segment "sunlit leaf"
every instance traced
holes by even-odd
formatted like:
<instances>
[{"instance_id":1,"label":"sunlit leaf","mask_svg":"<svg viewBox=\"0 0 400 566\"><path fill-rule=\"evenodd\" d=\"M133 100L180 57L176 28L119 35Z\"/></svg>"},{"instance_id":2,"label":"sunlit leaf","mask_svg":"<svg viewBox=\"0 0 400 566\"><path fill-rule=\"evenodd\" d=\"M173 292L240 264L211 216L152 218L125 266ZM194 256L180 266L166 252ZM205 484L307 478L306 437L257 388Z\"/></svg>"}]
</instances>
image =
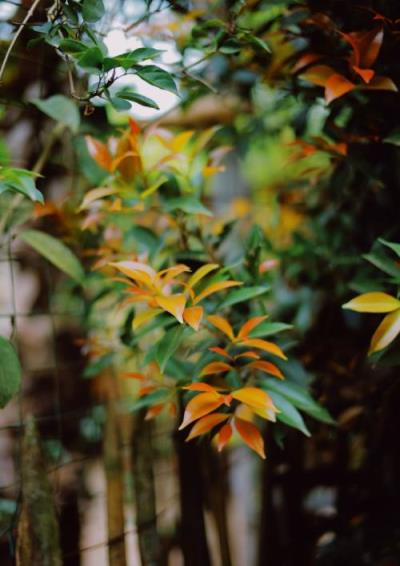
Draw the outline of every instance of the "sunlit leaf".
<instances>
[{"instance_id":1,"label":"sunlit leaf","mask_svg":"<svg viewBox=\"0 0 400 566\"><path fill-rule=\"evenodd\" d=\"M284 360L288 359L283 352L280 347L273 343L262 339L256 338L248 338L250 339L241 340L239 344L248 347L260 349L271 354L276 356Z\"/></svg>"},{"instance_id":2,"label":"sunlit leaf","mask_svg":"<svg viewBox=\"0 0 400 566\"><path fill-rule=\"evenodd\" d=\"M344 305L343 308L359 312L382 313L390 312L400 308L400 301L394 297L383 292L370 292L358 296L353 299Z\"/></svg>"},{"instance_id":3,"label":"sunlit leaf","mask_svg":"<svg viewBox=\"0 0 400 566\"><path fill-rule=\"evenodd\" d=\"M205 416L197 421L193 426L189 434L185 440L188 441L203 434L205 434L212 430L214 427L228 419L230 415L221 413L216 413L209 415Z\"/></svg>"},{"instance_id":4,"label":"sunlit leaf","mask_svg":"<svg viewBox=\"0 0 400 566\"><path fill-rule=\"evenodd\" d=\"M334 100L342 96L355 89L356 85L347 79L342 75L334 73L327 81L325 85L325 99L328 104Z\"/></svg>"},{"instance_id":5,"label":"sunlit leaf","mask_svg":"<svg viewBox=\"0 0 400 566\"><path fill-rule=\"evenodd\" d=\"M185 308L186 301L186 297L182 294L175 294L177 295L165 296L156 296L155 299L158 305L164 310L168 312L174 316L180 323L183 323L183 315Z\"/></svg>"},{"instance_id":6,"label":"sunlit leaf","mask_svg":"<svg viewBox=\"0 0 400 566\"><path fill-rule=\"evenodd\" d=\"M220 453L229 441L232 435L232 426L228 423L227 422L220 430L217 434L217 448Z\"/></svg>"},{"instance_id":7,"label":"sunlit leaf","mask_svg":"<svg viewBox=\"0 0 400 566\"><path fill-rule=\"evenodd\" d=\"M179 428L180 431L192 422L210 413L220 406L224 403L223 397L213 392L205 392L195 396L194 398L190 400L186 407L183 420Z\"/></svg>"},{"instance_id":8,"label":"sunlit leaf","mask_svg":"<svg viewBox=\"0 0 400 566\"><path fill-rule=\"evenodd\" d=\"M232 366L224 362L220 362L216 361L217 362L211 362L205 366L201 372L200 376L205 376L223 372L230 371L232 368Z\"/></svg>"},{"instance_id":9,"label":"sunlit leaf","mask_svg":"<svg viewBox=\"0 0 400 566\"><path fill-rule=\"evenodd\" d=\"M371 340L371 343L369 353L373 353L381 350L388 346L400 333L400 309L399 309L386 315L376 330Z\"/></svg>"},{"instance_id":10,"label":"sunlit leaf","mask_svg":"<svg viewBox=\"0 0 400 566\"><path fill-rule=\"evenodd\" d=\"M188 287L195 287L198 282L199 282L212 271L218 268L220 266L217 264L207 264L196 270L196 271L190 278L188 282Z\"/></svg>"},{"instance_id":11,"label":"sunlit leaf","mask_svg":"<svg viewBox=\"0 0 400 566\"><path fill-rule=\"evenodd\" d=\"M266 458L263 439L257 427L253 424L247 421L241 419L236 416L234 420L235 427L241 437L246 444L259 455L262 459Z\"/></svg>"},{"instance_id":12,"label":"sunlit leaf","mask_svg":"<svg viewBox=\"0 0 400 566\"><path fill-rule=\"evenodd\" d=\"M237 337L238 339L242 338L247 337L252 330L267 318L267 316L257 316L259 317L254 317L249 320L244 324L243 325L238 333Z\"/></svg>"},{"instance_id":13,"label":"sunlit leaf","mask_svg":"<svg viewBox=\"0 0 400 566\"><path fill-rule=\"evenodd\" d=\"M238 400L252 409L255 413L264 418L274 422L276 419L275 413L276 415L277 410L272 401L271 397L262 389L254 387L245 387L235 391L231 394L234 399Z\"/></svg>"},{"instance_id":14,"label":"sunlit leaf","mask_svg":"<svg viewBox=\"0 0 400 566\"><path fill-rule=\"evenodd\" d=\"M204 289L194 300L194 304L196 304L204 299L210 295L225 289L236 286L240 286L242 284L241 282L228 280L229 281L222 281L212 284Z\"/></svg>"},{"instance_id":15,"label":"sunlit leaf","mask_svg":"<svg viewBox=\"0 0 400 566\"><path fill-rule=\"evenodd\" d=\"M207 319L213 326L217 328L225 334L233 341L234 339L234 332L232 327L228 321L222 317L218 315L211 315L207 317Z\"/></svg>"},{"instance_id":16,"label":"sunlit leaf","mask_svg":"<svg viewBox=\"0 0 400 566\"><path fill-rule=\"evenodd\" d=\"M183 316L184 321L192 327L196 331L199 329L203 315L203 307L193 306L195 307L189 307L184 309Z\"/></svg>"},{"instance_id":17,"label":"sunlit leaf","mask_svg":"<svg viewBox=\"0 0 400 566\"><path fill-rule=\"evenodd\" d=\"M255 361L248 364L247 365L246 367L263 371L276 377L280 379L284 379L284 376L280 370L277 366L267 361L263 360L258 360L260 361Z\"/></svg>"}]
</instances>

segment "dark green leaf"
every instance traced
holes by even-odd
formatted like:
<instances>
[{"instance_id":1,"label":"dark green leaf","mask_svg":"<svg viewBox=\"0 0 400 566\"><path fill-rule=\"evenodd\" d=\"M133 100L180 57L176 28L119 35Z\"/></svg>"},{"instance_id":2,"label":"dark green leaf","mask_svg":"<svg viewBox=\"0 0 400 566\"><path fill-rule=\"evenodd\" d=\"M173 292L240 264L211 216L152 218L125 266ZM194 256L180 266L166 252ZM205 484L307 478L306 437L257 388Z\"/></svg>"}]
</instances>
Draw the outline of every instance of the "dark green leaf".
<instances>
[{"instance_id":1,"label":"dark green leaf","mask_svg":"<svg viewBox=\"0 0 400 566\"><path fill-rule=\"evenodd\" d=\"M10 342L2 337L0 337L0 407L4 407L19 390L21 382L21 369L18 357L13 347Z\"/></svg>"},{"instance_id":2,"label":"dark green leaf","mask_svg":"<svg viewBox=\"0 0 400 566\"><path fill-rule=\"evenodd\" d=\"M96 46L97 47L91 47L85 50L82 54L78 59L78 63L82 68L93 71L97 72L102 65L103 64L104 56L100 48Z\"/></svg>"},{"instance_id":3,"label":"dark green leaf","mask_svg":"<svg viewBox=\"0 0 400 566\"><path fill-rule=\"evenodd\" d=\"M180 344L182 339L185 328L182 326L177 326L170 330L167 330L165 335L158 343L156 347L155 354L155 358L162 372L164 371L166 364L171 356L172 356Z\"/></svg>"},{"instance_id":4,"label":"dark green leaf","mask_svg":"<svg viewBox=\"0 0 400 566\"><path fill-rule=\"evenodd\" d=\"M377 253L372 253L362 256L377 268L386 273L397 278L400 277L400 268L395 261L386 257L382 255L378 255Z\"/></svg>"},{"instance_id":5,"label":"dark green leaf","mask_svg":"<svg viewBox=\"0 0 400 566\"><path fill-rule=\"evenodd\" d=\"M236 289L228 293L224 301L220 304L220 308L224 308L239 303L249 300L264 294L270 290L270 286L255 286L253 287L248 287Z\"/></svg>"},{"instance_id":6,"label":"dark green leaf","mask_svg":"<svg viewBox=\"0 0 400 566\"><path fill-rule=\"evenodd\" d=\"M52 236L37 230L27 230L19 234L19 237L54 265L79 283L83 282L85 274L83 269L78 259L65 244Z\"/></svg>"},{"instance_id":7,"label":"dark green leaf","mask_svg":"<svg viewBox=\"0 0 400 566\"><path fill-rule=\"evenodd\" d=\"M252 337L265 337L278 334L283 331L293 328L293 326L289 324L282 323L276 322L271 322L265 321L256 327L248 334Z\"/></svg>"},{"instance_id":8,"label":"dark green leaf","mask_svg":"<svg viewBox=\"0 0 400 566\"><path fill-rule=\"evenodd\" d=\"M159 109L159 107L155 101L145 96L135 92L131 91L124 91L126 90L117 92L117 97L125 100L139 104L139 105L156 109Z\"/></svg>"},{"instance_id":9,"label":"dark green leaf","mask_svg":"<svg viewBox=\"0 0 400 566\"><path fill-rule=\"evenodd\" d=\"M152 65L147 65L149 66L135 67L136 74L146 82L163 90L178 94L177 88L173 79L171 75L167 72L159 67Z\"/></svg>"},{"instance_id":10,"label":"dark green leaf","mask_svg":"<svg viewBox=\"0 0 400 566\"><path fill-rule=\"evenodd\" d=\"M307 436L311 436L310 433L305 424L302 416L296 408L283 396L276 392L269 392L270 395L275 405L280 411L277 415L277 419L282 422L288 425L301 431Z\"/></svg>"},{"instance_id":11,"label":"dark green leaf","mask_svg":"<svg viewBox=\"0 0 400 566\"><path fill-rule=\"evenodd\" d=\"M387 241L381 238L378 241L384 245L385 246L389 248L396 253L397 256L400 257L400 244Z\"/></svg>"},{"instance_id":12,"label":"dark green leaf","mask_svg":"<svg viewBox=\"0 0 400 566\"><path fill-rule=\"evenodd\" d=\"M102 18L105 12L105 8L104 5L103 0L84 0L82 6L82 15L85 21L90 22L96 22Z\"/></svg>"}]
</instances>

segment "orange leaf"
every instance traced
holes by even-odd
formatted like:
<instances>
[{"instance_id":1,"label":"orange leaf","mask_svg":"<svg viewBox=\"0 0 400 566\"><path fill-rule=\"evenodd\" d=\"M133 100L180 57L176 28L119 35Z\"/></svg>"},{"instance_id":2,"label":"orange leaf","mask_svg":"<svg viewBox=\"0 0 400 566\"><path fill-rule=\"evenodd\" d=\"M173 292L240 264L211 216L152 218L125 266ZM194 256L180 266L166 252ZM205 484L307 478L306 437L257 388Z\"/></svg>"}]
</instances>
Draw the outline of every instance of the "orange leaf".
<instances>
[{"instance_id":1,"label":"orange leaf","mask_svg":"<svg viewBox=\"0 0 400 566\"><path fill-rule=\"evenodd\" d=\"M313 84L324 87L331 76L335 75L335 70L329 66L323 65L314 65L300 76Z\"/></svg>"},{"instance_id":2,"label":"orange leaf","mask_svg":"<svg viewBox=\"0 0 400 566\"><path fill-rule=\"evenodd\" d=\"M224 318L217 315L211 315L207 317L207 319L212 325L220 330L224 333L233 341L234 339L234 334L233 329L229 322L225 319Z\"/></svg>"},{"instance_id":3,"label":"orange leaf","mask_svg":"<svg viewBox=\"0 0 400 566\"><path fill-rule=\"evenodd\" d=\"M280 348L275 344L271 342L262 339L256 338L249 338L251 339L242 340L240 345L247 346L257 348L267 352L271 354L286 360L287 358Z\"/></svg>"},{"instance_id":4,"label":"orange leaf","mask_svg":"<svg viewBox=\"0 0 400 566\"><path fill-rule=\"evenodd\" d=\"M185 428L188 424L213 411L222 405L224 401L223 397L213 392L204 392L191 399L186 407L183 420L178 430Z\"/></svg>"},{"instance_id":5,"label":"orange leaf","mask_svg":"<svg viewBox=\"0 0 400 566\"><path fill-rule=\"evenodd\" d=\"M365 83L370 83L370 82L375 75L375 71L372 69L363 69L356 66L352 66L353 70L362 78Z\"/></svg>"},{"instance_id":6,"label":"orange leaf","mask_svg":"<svg viewBox=\"0 0 400 566\"><path fill-rule=\"evenodd\" d=\"M260 355L259 355L252 351L246 351L235 356L235 359L239 359L245 357L251 358L256 360L260 359Z\"/></svg>"},{"instance_id":7,"label":"orange leaf","mask_svg":"<svg viewBox=\"0 0 400 566\"><path fill-rule=\"evenodd\" d=\"M400 331L400 309L399 309L385 316L376 330L372 338L370 347L369 354L379 351L386 347L399 335Z\"/></svg>"},{"instance_id":8,"label":"orange leaf","mask_svg":"<svg viewBox=\"0 0 400 566\"><path fill-rule=\"evenodd\" d=\"M109 264L114 267L126 275L130 278L136 281L143 283L148 286L152 287L157 276L157 274L154 269L147 265L139 262L127 261L123 261L119 262L113 262Z\"/></svg>"},{"instance_id":9,"label":"orange leaf","mask_svg":"<svg viewBox=\"0 0 400 566\"><path fill-rule=\"evenodd\" d=\"M132 329L136 330L141 326L154 318L163 311L160 309L149 309L147 310L136 314L132 324ZM135 299L137 298L136 296ZM143 298L142 296L141 299Z\"/></svg>"},{"instance_id":10,"label":"orange leaf","mask_svg":"<svg viewBox=\"0 0 400 566\"><path fill-rule=\"evenodd\" d=\"M194 306L195 307L189 307L184 309L183 316L184 321L192 327L196 332L199 328L203 315L203 308Z\"/></svg>"},{"instance_id":11,"label":"orange leaf","mask_svg":"<svg viewBox=\"0 0 400 566\"><path fill-rule=\"evenodd\" d=\"M183 264L180 264L163 270L158 273L158 277L162 278L162 283L163 285L170 281L178 275L184 272L188 272L191 271L189 267Z\"/></svg>"},{"instance_id":12,"label":"orange leaf","mask_svg":"<svg viewBox=\"0 0 400 566\"><path fill-rule=\"evenodd\" d=\"M145 418L146 421L154 418L160 414L164 407L164 404L158 404L149 408L146 413Z\"/></svg>"},{"instance_id":13,"label":"orange leaf","mask_svg":"<svg viewBox=\"0 0 400 566\"><path fill-rule=\"evenodd\" d=\"M218 354L228 359L232 359L228 352L224 349L219 347L210 347L209 350Z\"/></svg>"},{"instance_id":14,"label":"orange leaf","mask_svg":"<svg viewBox=\"0 0 400 566\"><path fill-rule=\"evenodd\" d=\"M268 420L275 422L276 418L274 413L279 412L274 405L270 396L264 391L255 387L245 387L235 391L231 394L234 399L238 400L251 408L258 415Z\"/></svg>"},{"instance_id":15,"label":"orange leaf","mask_svg":"<svg viewBox=\"0 0 400 566\"><path fill-rule=\"evenodd\" d=\"M376 76L367 84L357 86L361 90L380 90L397 92L398 89L395 83L389 77L381 76Z\"/></svg>"},{"instance_id":16,"label":"orange leaf","mask_svg":"<svg viewBox=\"0 0 400 566\"><path fill-rule=\"evenodd\" d=\"M212 362L206 365L201 372L201 376L211 375L217 373L229 371L234 368L232 368L232 366L224 362L223 362L215 361L217 362Z\"/></svg>"},{"instance_id":17,"label":"orange leaf","mask_svg":"<svg viewBox=\"0 0 400 566\"><path fill-rule=\"evenodd\" d=\"M156 387L152 385L147 385L149 386L145 386L141 387L138 393L138 397L142 397L156 390Z\"/></svg>"},{"instance_id":18,"label":"orange leaf","mask_svg":"<svg viewBox=\"0 0 400 566\"><path fill-rule=\"evenodd\" d=\"M325 88L325 99L328 104L334 100L342 96L355 89L356 85L347 79L342 75L336 73L330 77L326 83Z\"/></svg>"},{"instance_id":19,"label":"orange leaf","mask_svg":"<svg viewBox=\"0 0 400 566\"><path fill-rule=\"evenodd\" d=\"M101 187L91 190L86 193L82 202L78 210L80 211L88 208L90 204L102 198L116 193L117 189L109 187Z\"/></svg>"},{"instance_id":20,"label":"orange leaf","mask_svg":"<svg viewBox=\"0 0 400 566\"><path fill-rule=\"evenodd\" d=\"M121 373L121 377L131 379L143 380L145 378L144 374L139 373L135 372L126 372L122 374Z\"/></svg>"},{"instance_id":21,"label":"orange leaf","mask_svg":"<svg viewBox=\"0 0 400 566\"><path fill-rule=\"evenodd\" d=\"M229 441L232 435L232 429L231 425L227 422L220 430L217 435L217 448L220 453L222 450Z\"/></svg>"},{"instance_id":22,"label":"orange leaf","mask_svg":"<svg viewBox=\"0 0 400 566\"><path fill-rule=\"evenodd\" d=\"M343 37L350 43L353 49L353 53L350 59L352 65L358 66L366 69L371 67L375 62L378 56L383 40L383 31L381 27L367 31L355 32L347 34L343 33Z\"/></svg>"},{"instance_id":23,"label":"orange leaf","mask_svg":"<svg viewBox=\"0 0 400 566\"><path fill-rule=\"evenodd\" d=\"M238 339L243 338L248 336L251 331L252 330L267 318L269 318L266 316L257 316L259 317L254 317L247 321L241 328L239 332L237 337Z\"/></svg>"},{"instance_id":24,"label":"orange leaf","mask_svg":"<svg viewBox=\"0 0 400 566\"><path fill-rule=\"evenodd\" d=\"M235 418L235 427L244 442L262 458L265 459L264 441L257 427L253 424L249 422L236 417Z\"/></svg>"},{"instance_id":25,"label":"orange leaf","mask_svg":"<svg viewBox=\"0 0 400 566\"><path fill-rule=\"evenodd\" d=\"M264 360L262 360L258 361L252 362L247 365L247 367L255 369L258 369L274 376L280 379L284 379L284 377L282 373L279 368L275 365L269 362Z\"/></svg>"},{"instance_id":26,"label":"orange leaf","mask_svg":"<svg viewBox=\"0 0 400 566\"><path fill-rule=\"evenodd\" d=\"M89 153L99 166L109 172L113 171L112 170L112 157L109 151L107 146L103 143L90 136L85 137Z\"/></svg>"},{"instance_id":27,"label":"orange leaf","mask_svg":"<svg viewBox=\"0 0 400 566\"><path fill-rule=\"evenodd\" d=\"M208 296L212 294L231 287L242 285L242 283L237 281L233 281L227 280L229 281L223 281L217 282L211 285L202 291L194 300L194 304L196 304Z\"/></svg>"},{"instance_id":28,"label":"orange leaf","mask_svg":"<svg viewBox=\"0 0 400 566\"><path fill-rule=\"evenodd\" d=\"M228 419L230 415L221 413L213 413L202 418L197 421L193 426L189 434L186 439L186 442L196 437L208 432L217 425Z\"/></svg>"},{"instance_id":29,"label":"orange leaf","mask_svg":"<svg viewBox=\"0 0 400 566\"><path fill-rule=\"evenodd\" d=\"M212 392L218 394L218 389L206 383L202 382L196 382L186 386L182 387L182 389L191 391Z\"/></svg>"},{"instance_id":30,"label":"orange leaf","mask_svg":"<svg viewBox=\"0 0 400 566\"><path fill-rule=\"evenodd\" d=\"M159 296L155 297L156 302L161 308L170 313L181 323L183 323L183 314L185 307L186 299L183 294L176 294L178 295L164 296Z\"/></svg>"}]
</instances>

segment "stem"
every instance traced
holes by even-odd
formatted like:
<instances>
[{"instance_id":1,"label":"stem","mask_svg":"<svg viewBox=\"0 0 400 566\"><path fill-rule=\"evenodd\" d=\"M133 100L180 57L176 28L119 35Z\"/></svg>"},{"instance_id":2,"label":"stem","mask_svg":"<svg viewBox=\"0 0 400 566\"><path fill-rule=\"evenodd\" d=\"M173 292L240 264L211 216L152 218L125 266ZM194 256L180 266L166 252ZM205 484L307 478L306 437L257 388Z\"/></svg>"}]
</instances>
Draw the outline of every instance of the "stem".
<instances>
[{"instance_id":1,"label":"stem","mask_svg":"<svg viewBox=\"0 0 400 566\"><path fill-rule=\"evenodd\" d=\"M32 16L36 8L41 0L35 0L29 10L26 14L20 26L12 39L4 57L2 64L0 68L0 82L1 82L8 60L21 32L29 20Z\"/></svg>"}]
</instances>

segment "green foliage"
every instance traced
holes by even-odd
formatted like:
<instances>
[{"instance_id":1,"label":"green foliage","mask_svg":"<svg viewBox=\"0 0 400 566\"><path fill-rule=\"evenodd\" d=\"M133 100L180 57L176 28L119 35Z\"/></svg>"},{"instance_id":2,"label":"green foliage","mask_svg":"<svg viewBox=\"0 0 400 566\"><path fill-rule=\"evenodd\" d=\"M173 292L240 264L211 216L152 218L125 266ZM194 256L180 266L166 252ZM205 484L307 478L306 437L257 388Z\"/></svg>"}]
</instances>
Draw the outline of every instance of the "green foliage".
<instances>
[{"instance_id":1,"label":"green foliage","mask_svg":"<svg viewBox=\"0 0 400 566\"><path fill-rule=\"evenodd\" d=\"M0 405L3 408L16 394L19 390L21 385L21 380L22 374L19 360L14 348L10 343L10 342L2 337L0 337Z\"/></svg>"}]
</instances>

